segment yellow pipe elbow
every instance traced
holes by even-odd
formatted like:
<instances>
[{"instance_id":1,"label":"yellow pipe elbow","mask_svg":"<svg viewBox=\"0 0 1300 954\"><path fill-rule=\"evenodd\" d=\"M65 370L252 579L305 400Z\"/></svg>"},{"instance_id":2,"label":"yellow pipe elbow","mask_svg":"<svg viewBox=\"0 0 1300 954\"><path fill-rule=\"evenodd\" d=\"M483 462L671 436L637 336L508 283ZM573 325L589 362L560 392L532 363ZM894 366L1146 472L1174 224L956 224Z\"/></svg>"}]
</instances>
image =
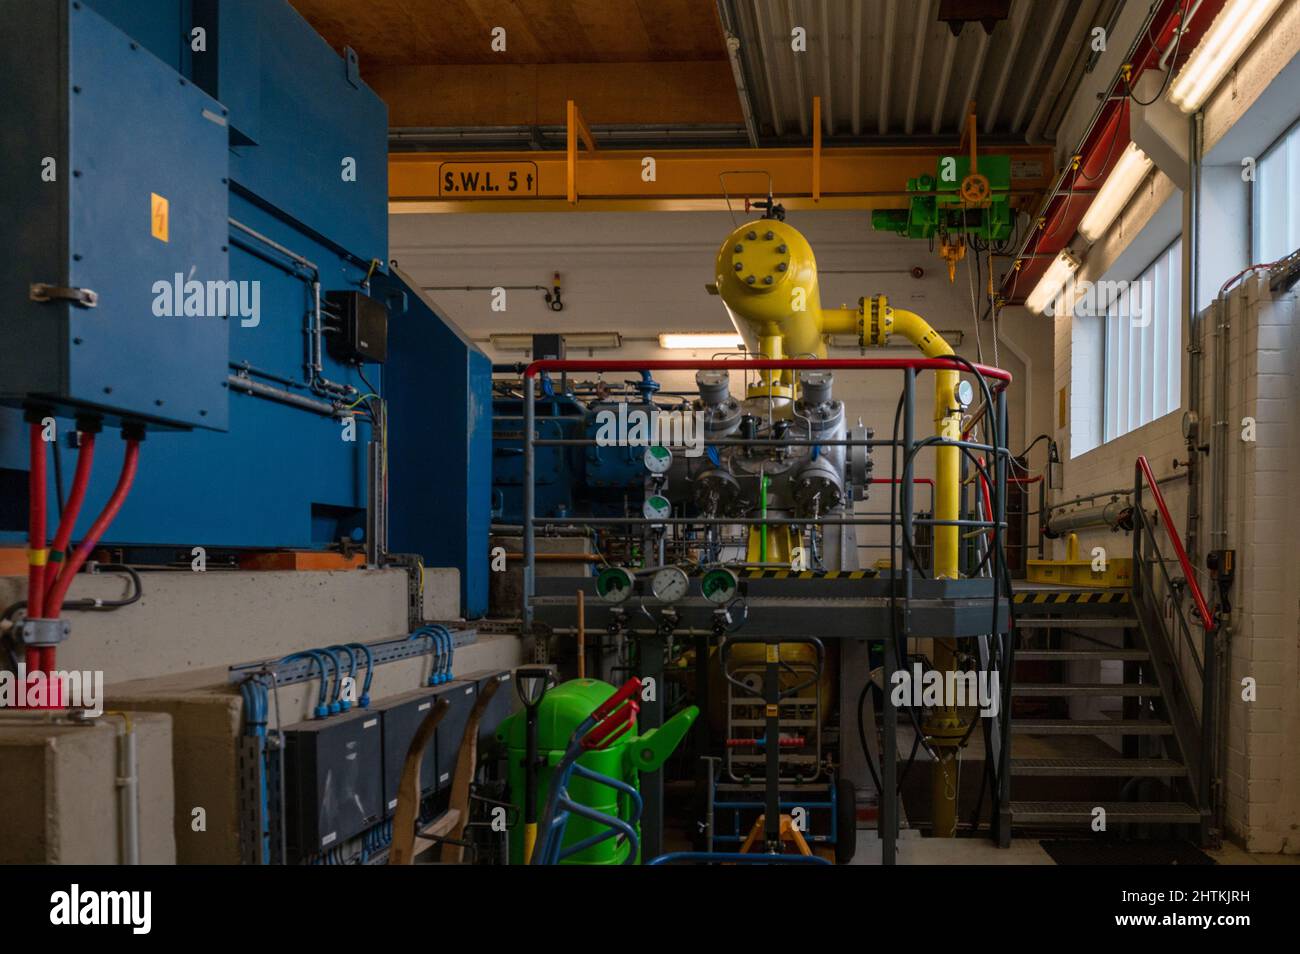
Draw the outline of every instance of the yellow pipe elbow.
<instances>
[{"instance_id":1,"label":"yellow pipe elbow","mask_svg":"<svg viewBox=\"0 0 1300 954\"><path fill-rule=\"evenodd\" d=\"M865 343L884 347L891 334L899 334L916 346L927 357L945 357L955 354L952 348L924 318L914 312L890 307L883 295L862 302L863 339ZM960 448L943 446L936 448L935 493L935 520L957 520L960 512ZM936 435L949 440L961 440L961 408L955 397L960 375L957 370L936 370L933 420ZM958 578L959 528L955 526L935 526L934 531L934 573L936 578Z\"/></svg>"}]
</instances>

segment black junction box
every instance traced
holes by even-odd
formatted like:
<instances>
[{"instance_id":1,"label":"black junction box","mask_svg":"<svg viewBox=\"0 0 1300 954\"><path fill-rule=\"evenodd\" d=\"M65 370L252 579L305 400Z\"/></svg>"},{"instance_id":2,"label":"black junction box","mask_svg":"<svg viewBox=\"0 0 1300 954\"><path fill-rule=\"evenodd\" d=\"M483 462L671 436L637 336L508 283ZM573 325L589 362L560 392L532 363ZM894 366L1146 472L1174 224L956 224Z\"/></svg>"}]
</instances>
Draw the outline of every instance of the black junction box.
<instances>
[{"instance_id":1,"label":"black junction box","mask_svg":"<svg viewBox=\"0 0 1300 954\"><path fill-rule=\"evenodd\" d=\"M298 724L285 730L285 759L284 782L286 809L285 827L291 863L341 844L376 824L383 816L383 752L380 714L367 709Z\"/></svg>"},{"instance_id":2,"label":"black junction box","mask_svg":"<svg viewBox=\"0 0 1300 954\"><path fill-rule=\"evenodd\" d=\"M521 707L512 671L508 670L487 670L468 674L463 678L475 681L480 695L489 682L500 679L501 683L490 700L480 720L478 741L480 758L486 745L495 741L495 732L501 722Z\"/></svg>"},{"instance_id":3,"label":"black junction box","mask_svg":"<svg viewBox=\"0 0 1300 954\"><path fill-rule=\"evenodd\" d=\"M442 789L448 787L452 781L461 744L469 718L477 698L478 685L474 680L457 680L432 688L435 694L449 703L448 711L439 724L437 731L437 788Z\"/></svg>"},{"instance_id":4,"label":"black junction box","mask_svg":"<svg viewBox=\"0 0 1300 954\"><path fill-rule=\"evenodd\" d=\"M344 362L371 362L382 363L386 360L388 311L382 302L360 292L331 291L326 294L326 300L332 305L334 333L327 335L327 348L332 356Z\"/></svg>"},{"instance_id":5,"label":"black junction box","mask_svg":"<svg viewBox=\"0 0 1300 954\"><path fill-rule=\"evenodd\" d=\"M396 809L401 777L411 743L420 726L432 710L438 697L430 687L405 693L383 700L373 708L381 715L383 734L383 796L386 815L391 815ZM437 790L438 766L435 734L426 747L421 765L420 780L421 797Z\"/></svg>"}]
</instances>

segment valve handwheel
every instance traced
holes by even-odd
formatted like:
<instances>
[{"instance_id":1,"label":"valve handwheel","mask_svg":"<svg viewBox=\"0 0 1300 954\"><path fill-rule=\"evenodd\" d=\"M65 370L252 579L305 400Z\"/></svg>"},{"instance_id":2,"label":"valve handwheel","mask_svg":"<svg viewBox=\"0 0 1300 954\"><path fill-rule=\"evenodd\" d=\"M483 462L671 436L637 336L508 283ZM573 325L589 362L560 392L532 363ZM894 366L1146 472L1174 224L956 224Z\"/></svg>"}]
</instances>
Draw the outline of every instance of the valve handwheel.
<instances>
[{"instance_id":1,"label":"valve handwheel","mask_svg":"<svg viewBox=\"0 0 1300 954\"><path fill-rule=\"evenodd\" d=\"M978 172L967 175L960 184L960 193L963 200L967 203L973 205L980 205L988 203L991 197L991 188L988 178Z\"/></svg>"}]
</instances>

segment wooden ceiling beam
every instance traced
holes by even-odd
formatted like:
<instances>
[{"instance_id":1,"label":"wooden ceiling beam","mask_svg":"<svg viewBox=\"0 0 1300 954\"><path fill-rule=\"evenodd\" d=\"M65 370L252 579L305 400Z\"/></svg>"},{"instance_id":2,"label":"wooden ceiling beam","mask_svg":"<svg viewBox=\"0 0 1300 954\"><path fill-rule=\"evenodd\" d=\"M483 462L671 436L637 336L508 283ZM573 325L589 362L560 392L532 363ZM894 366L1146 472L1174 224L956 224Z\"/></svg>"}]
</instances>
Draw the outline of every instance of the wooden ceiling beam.
<instances>
[{"instance_id":1,"label":"wooden ceiling beam","mask_svg":"<svg viewBox=\"0 0 1300 954\"><path fill-rule=\"evenodd\" d=\"M691 124L736 123L743 122L728 61L669 62L400 66L365 72L365 80L389 106L389 127L563 125L567 99L577 99L588 122L595 124Z\"/></svg>"}]
</instances>

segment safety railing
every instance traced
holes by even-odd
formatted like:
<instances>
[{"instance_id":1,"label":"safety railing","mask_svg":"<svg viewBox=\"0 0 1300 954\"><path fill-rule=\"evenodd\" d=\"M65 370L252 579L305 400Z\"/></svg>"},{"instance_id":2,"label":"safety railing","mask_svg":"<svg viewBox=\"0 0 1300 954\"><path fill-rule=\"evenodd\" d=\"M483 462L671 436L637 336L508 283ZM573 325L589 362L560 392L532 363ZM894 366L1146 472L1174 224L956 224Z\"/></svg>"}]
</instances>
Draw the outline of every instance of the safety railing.
<instances>
[{"instance_id":1,"label":"safety railing","mask_svg":"<svg viewBox=\"0 0 1300 954\"><path fill-rule=\"evenodd\" d=\"M1165 700L1185 762L1192 776L1194 794L1205 819L1212 810L1214 794L1214 731L1219 677L1215 644L1217 621L1209 609L1192 564L1146 457L1136 459L1133 501L1133 598L1148 635L1149 650L1162 682L1167 682ZM1156 524L1143 503L1147 492L1155 505L1159 523L1165 527L1181 577L1174 577L1158 539ZM1184 594L1189 594L1202 631L1198 646L1185 607ZM1200 709L1198 713L1192 703L1194 687L1187 684L1192 676L1199 682ZM1158 604L1163 595L1175 632L1171 634Z\"/></svg>"},{"instance_id":2,"label":"safety railing","mask_svg":"<svg viewBox=\"0 0 1300 954\"><path fill-rule=\"evenodd\" d=\"M985 380L1005 415L1005 390L1012 380L1009 371L971 363L959 358L887 358L809 359L805 358L718 360L665 359L649 360L550 359L535 361L523 369L523 508L524 512L523 543L524 580L521 614L525 627L531 623L536 556L535 530L539 526L580 525L591 527L628 527L640 525L685 526L805 525L811 523L824 527L875 526L894 527L901 522L906 550L916 526L955 526L963 530L1005 529L1004 500L999 500L999 513L982 520L943 520L932 517L913 517L912 457L921 446L954 446L969 452L994 453L1004 459L1007 448L969 440L915 439L914 389L916 374L923 370L972 372ZM583 516L538 518L535 511L536 447L589 447L597 442L587 437L539 438L536 434L537 376L551 372L611 372L695 371L708 369L731 370L900 370L904 372L904 438L900 440L869 438L750 439L733 437L703 440L704 447L842 446L903 447L906 473L899 480L897 516L819 517L659 517L652 521L644 517ZM998 496L1005 497L1005 472Z\"/></svg>"}]
</instances>

